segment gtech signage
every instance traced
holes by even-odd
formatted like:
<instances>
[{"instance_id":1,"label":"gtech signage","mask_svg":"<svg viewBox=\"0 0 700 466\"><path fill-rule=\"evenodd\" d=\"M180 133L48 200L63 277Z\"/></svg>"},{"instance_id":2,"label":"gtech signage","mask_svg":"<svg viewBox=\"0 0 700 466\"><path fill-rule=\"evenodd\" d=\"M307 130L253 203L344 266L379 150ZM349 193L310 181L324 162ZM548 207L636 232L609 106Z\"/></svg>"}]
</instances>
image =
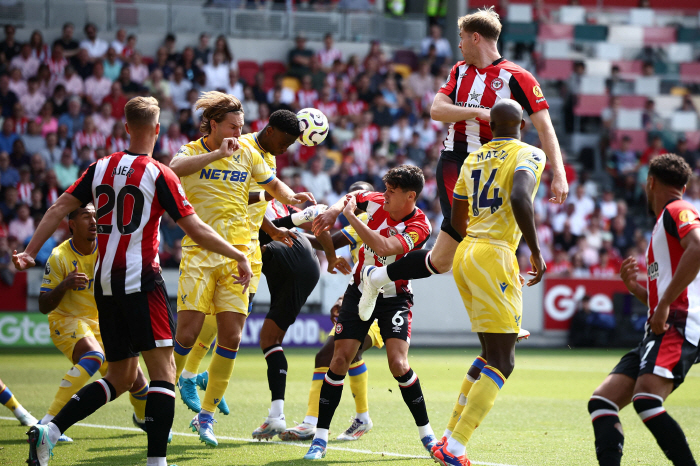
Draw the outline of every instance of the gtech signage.
<instances>
[{"instance_id":1,"label":"gtech signage","mask_svg":"<svg viewBox=\"0 0 700 466\"><path fill-rule=\"evenodd\" d=\"M45 315L38 313L0 313L0 347L51 347L53 346L50 336L50 330L48 320Z\"/></svg>"}]
</instances>

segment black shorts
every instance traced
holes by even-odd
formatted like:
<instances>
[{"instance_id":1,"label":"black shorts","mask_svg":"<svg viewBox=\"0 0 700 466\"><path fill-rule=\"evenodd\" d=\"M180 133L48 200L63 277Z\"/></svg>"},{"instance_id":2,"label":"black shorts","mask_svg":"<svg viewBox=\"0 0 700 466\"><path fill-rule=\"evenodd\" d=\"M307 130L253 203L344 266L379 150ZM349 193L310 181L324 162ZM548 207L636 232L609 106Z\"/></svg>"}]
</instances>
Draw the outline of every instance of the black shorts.
<instances>
[{"instance_id":1,"label":"black shorts","mask_svg":"<svg viewBox=\"0 0 700 466\"><path fill-rule=\"evenodd\" d=\"M623 356L610 374L624 374L636 380L642 374L654 374L667 379L673 379L675 389L683 382L692 365L696 363L698 356L698 347L686 340L683 331L673 324L664 334L657 335L650 331L638 346Z\"/></svg>"},{"instance_id":2,"label":"black shorts","mask_svg":"<svg viewBox=\"0 0 700 466\"><path fill-rule=\"evenodd\" d=\"M279 242L270 242L262 256L263 263L262 270L266 277L271 297L270 309L266 316L267 319L271 319L279 328L285 331L294 323L301 309L316 286L320 277L320 265L317 257L312 247L306 238L297 233L299 238L293 240L293 244L291 248Z\"/></svg>"},{"instance_id":3,"label":"black shorts","mask_svg":"<svg viewBox=\"0 0 700 466\"><path fill-rule=\"evenodd\" d=\"M149 350L159 347L173 346L173 340L175 332L174 314L170 305L163 280L160 276L156 278L154 290L116 296L103 296L100 284L95 285L95 300L97 305L101 335L105 350L105 354L107 362L114 362L138 356L140 352Z\"/></svg>"},{"instance_id":4,"label":"black shorts","mask_svg":"<svg viewBox=\"0 0 700 466\"><path fill-rule=\"evenodd\" d=\"M356 285L350 284L344 295L343 301L335 329L335 339L356 339L363 343L375 319L377 319L383 341L393 338L401 339L410 343L412 316L411 308L413 304L412 294L402 294L394 297L384 298L380 296L377 300L375 309L370 319L364 321L360 319L358 309L361 293Z\"/></svg>"},{"instance_id":5,"label":"black shorts","mask_svg":"<svg viewBox=\"0 0 700 466\"><path fill-rule=\"evenodd\" d=\"M441 230L447 232L456 242L461 242L462 238L456 230L451 226L451 214L454 188L459 177L462 166L469 153L443 150L440 155L437 166L436 175L437 186L442 213L444 217L441 226Z\"/></svg>"}]
</instances>

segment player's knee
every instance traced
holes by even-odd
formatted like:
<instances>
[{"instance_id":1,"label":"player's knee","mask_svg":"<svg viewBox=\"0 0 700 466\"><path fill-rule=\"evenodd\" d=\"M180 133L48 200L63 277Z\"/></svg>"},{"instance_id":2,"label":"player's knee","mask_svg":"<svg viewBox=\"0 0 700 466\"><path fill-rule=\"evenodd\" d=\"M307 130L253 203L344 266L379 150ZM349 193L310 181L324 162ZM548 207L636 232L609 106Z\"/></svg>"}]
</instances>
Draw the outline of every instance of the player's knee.
<instances>
[{"instance_id":1,"label":"player's knee","mask_svg":"<svg viewBox=\"0 0 700 466\"><path fill-rule=\"evenodd\" d=\"M410 366L406 358L402 357L398 357L389 359L389 367L390 371L394 377L399 377L404 375L410 370Z\"/></svg>"},{"instance_id":2,"label":"player's knee","mask_svg":"<svg viewBox=\"0 0 700 466\"><path fill-rule=\"evenodd\" d=\"M333 346L328 347L328 348L324 345L315 356L315 367L329 367L331 363L333 355Z\"/></svg>"}]
</instances>

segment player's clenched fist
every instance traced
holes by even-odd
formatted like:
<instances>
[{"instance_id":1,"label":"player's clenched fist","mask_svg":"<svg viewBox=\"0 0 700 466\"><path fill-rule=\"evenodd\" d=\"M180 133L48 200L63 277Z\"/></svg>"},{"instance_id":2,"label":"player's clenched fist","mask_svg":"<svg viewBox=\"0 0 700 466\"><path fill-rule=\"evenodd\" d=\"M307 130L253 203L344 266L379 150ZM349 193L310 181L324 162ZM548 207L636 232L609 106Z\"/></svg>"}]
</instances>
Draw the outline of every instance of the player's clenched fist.
<instances>
[{"instance_id":1,"label":"player's clenched fist","mask_svg":"<svg viewBox=\"0 0 700 466\"><path fill-rule=\"evenodd\" d=\"M67 289L74 289L88 286L88 276L84 273L78 272L76 265L73 271L68 274L61 284L61 285Z\"/></svg>"},{"instance_id":2,"label":"player's clenched fist","mask_svg":"<svg viewBox=\"0 0 700 466\"><path fill-rule=\"evenodd\" d=\"M626 287L631 291L635 289L637 282L638 265L636 259L631 256L624 260L621 266L620 272L620 276Z\"/></svg>"},{"instance_id":3,"label":"player's clenched fist","mask_svg":"<svg viewBox=\"0 0 700 466\"><path fill-rule=\"evenodd\" d=\"M229 157L235 152L238 151L240 147L237 138L224 138L221 145L219 149L220 158Z\"/></svg>"}]
</instances>

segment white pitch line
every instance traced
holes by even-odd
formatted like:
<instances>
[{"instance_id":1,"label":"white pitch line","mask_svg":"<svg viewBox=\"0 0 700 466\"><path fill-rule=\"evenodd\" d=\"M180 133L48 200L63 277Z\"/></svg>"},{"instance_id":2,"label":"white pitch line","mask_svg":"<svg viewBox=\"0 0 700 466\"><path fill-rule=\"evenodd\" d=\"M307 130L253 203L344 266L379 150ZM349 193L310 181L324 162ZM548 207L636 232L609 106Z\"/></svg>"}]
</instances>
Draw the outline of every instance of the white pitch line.
<instances>
[{"instance_id":1,"label":"white pitch line","mask_svg":"<svg viewBox=\"0 0 700 466\"><path fill-rule=\"evenodd\" d=\"M430 456L411 455L389 452L381 452L340 447L329 445L327 449L347 452L403 458L430 459ZM115 430L133 432L142 432L140 428L130 427L113 426L83 423L78 423L74 426L100 429ZM254 439L225 436L217 436L217 439L254 443L259 441ZM308 444L292 442L286 442L272 441L267 443L308 448ZM496 466L517 466L508 464L472 461L473 465ZM172 432L173 436L194 437L199 437L199 434ZM7 420L16 421L15 417L0 416L0 420Z\"/></svg>"}]
</instances>

